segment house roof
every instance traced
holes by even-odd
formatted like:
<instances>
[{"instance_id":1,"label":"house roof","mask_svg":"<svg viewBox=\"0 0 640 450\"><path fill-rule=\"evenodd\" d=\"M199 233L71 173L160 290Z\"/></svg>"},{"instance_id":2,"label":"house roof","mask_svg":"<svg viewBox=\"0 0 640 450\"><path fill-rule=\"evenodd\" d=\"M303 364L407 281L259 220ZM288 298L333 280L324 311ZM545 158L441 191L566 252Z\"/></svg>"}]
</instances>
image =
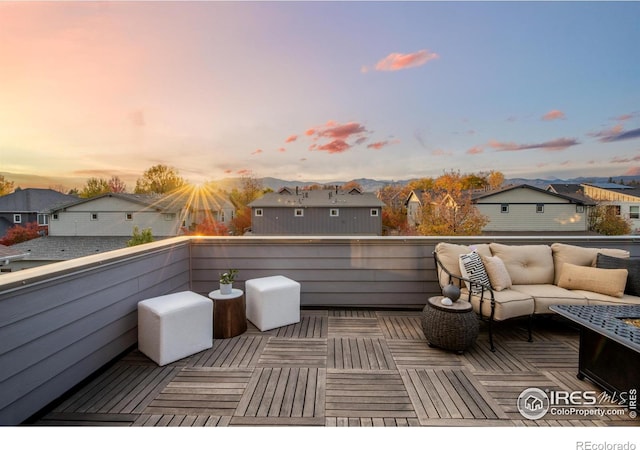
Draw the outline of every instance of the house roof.
<instances>
[{"instance_id":1,"label":"house roof","mask_svg":"<svg viewBox=\"0 0 640 450\"><path fill-rule=\"evenodd\" d=\"M314 190L293 192L289 190L282 190L279 192L273 192L267 193L262 197L251 202L249 206L253 208L258 207L294 207L298 208L311 207L325 207L329 208L344 207L383 207L384 203L373 193L362 193L357 190L352 190L347 192L339 190Z\"/></svg>"},{"instance_id":2,"label":"house roof","mask_svg":"<svg viewBox=\"0 0 640 450\"><path fill-rule=\"evenodd\" d=\"M26 259L35 260L60 261L82 257L127 247L127 241L132 238L125 236L45 236L13 245L10 248L22 254L28 255ZM164 238L155 238L158 240Z\"/></svg>"},{"instance_id":3,"label":"house roof","mask_svg":"<svg viewBox=\"0 0 640 450\"><path fill-rule=\"evenodd\" d=\"M24 252L9 246L0 245L0 265L4 265L7 261L17 260L23 258L28 255Z\"/></svg>"},{"instance_id":4,"label":"house roof","mask_svg":"<svg viewBox=\"0 0 640 450\"><path fill-rule=\"evenodd\" d=\"M559 198L573 203L587 205L594 204L594 201L584 196L572 195L558 193L527 184L519 184L517 185L508 186L497 190L486 192L480 192L473 195L473 200L476 202L481 199L485 199L498 194L518 189L528 189Z\"/></svg>"},{"instance_id":5,"label":"house roof","mask_svg":"<svg viewBox=\"0 0 640 450\"><path fill-rule=\"evenodd\" d=\"M583 183L587 186L592 186L601 189L631 196L640 197L640 187L623 185L612 183Z\"/></svg>"},{"instance_id":6,"label":"house roof","mask_svg":"<svg viewBox=\"0 0 640 450\"><path fill-rule=\"evenodd\" d=\"M31 212L32 213L45 212L53 207L60 204L79 200L75 196L64 194L51 189L46 189L29 188L25 189L18 189L12 193L0 197L0 212L23 213Z\"/></svg>"},{"instance_id":7,"label":"house roof","mask_svg":"<svg viewBox=\"0 0 640 450\"><path fill-rule=\"evenodd\" d=\"M161 211L175 212L180 210L184 205L182 199L171 198L167 195L151 194L110 193L106 193L90 198L76 198L72 201L62 204L57 205L46 212L52 213L66 209L70 207L95 201L107 197L112 197L138 204L144 207Z\"/></svg>"}]
</instances>

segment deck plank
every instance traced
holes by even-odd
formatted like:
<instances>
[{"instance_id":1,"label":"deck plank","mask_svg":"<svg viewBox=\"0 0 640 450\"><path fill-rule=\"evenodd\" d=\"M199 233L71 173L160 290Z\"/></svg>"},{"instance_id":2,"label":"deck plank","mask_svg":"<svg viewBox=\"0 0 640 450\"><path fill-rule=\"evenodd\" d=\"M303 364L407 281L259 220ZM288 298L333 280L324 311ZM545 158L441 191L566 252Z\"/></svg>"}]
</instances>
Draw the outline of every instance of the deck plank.
<instances>
[{"instance_id":1,"label":"deck plank","mask_svg":"<svg viewBox=\"0 0 640 450\"><path fill-rule=\"evenodd\" d=\"M527 388L574 391L600 390L588 380L577 380L578 331L555 321L541 320L534 324L534 342L527 342L526 320L497 324L494 329L497 352L490 352L486 325L481 324L479 340L462 354L429 347L421 329L421 311L332 310L301 310L301 322L261 333L251 322L246 333L230 339L215 339L212 348L162 367L158 366L137 350L132 351L64 399L33 424L41 426L226 427L233 426L295 426L362 427L452 426L459 427L507 426L530 427L639 426L640 420L623 417L546 416L538 421L527 420L517 411L516 398Z\"/></svg>"}]
</instances>

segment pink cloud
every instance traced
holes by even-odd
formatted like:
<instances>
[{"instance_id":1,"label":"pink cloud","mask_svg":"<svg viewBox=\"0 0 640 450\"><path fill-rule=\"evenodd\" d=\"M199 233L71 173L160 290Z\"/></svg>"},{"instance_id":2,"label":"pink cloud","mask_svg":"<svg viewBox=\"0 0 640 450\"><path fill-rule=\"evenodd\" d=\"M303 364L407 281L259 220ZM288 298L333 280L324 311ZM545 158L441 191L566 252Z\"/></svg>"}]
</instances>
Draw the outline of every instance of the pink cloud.
<instances>
[{"instance_id":1,"label":"pink cloud","mask_svg":"<svg viewBox=\"0 0 640 450\"><path fill-rule=\"evenodd\" d=\"M556 110L551 110L542 116L542 120L549 121L557 120L561 119L565 119L565 115L562 111Z\"/></svg>"},{"instance_id":2,"label":"pink cloud","mask_svg":"<svg viewBox=\"0 0 640 450\"><path fill-rule=\"evenodd\" d=\"M372 143L367 146L367 148L377 150L379 150L385 146L389 144L389 142L385 140L386 141L380 141Z\"/></svg>"},{"instance_id":3,"label":"pink cloud","mask_svg":"<svg viewBox=\"0 0 640 450\"><path fill-rule=\"evenodd\" d=\"M518 144L511 142L505 143L493 140L488 143L488 145L498 151L518 151L532 149L540 149L546 151L561 151L573 146L580 144L576 139L570 138L559 138L550 141L534 144Z\"/></svg>"},{"instance_id":4,"label":"pink cloud","mask_svg":"<svg viewBox=\"0 0 640 450\"><path fill-rule=\"evenodd\" d=\"M392 53L387 56L378 62L375 67L375 70L380 71L394 71L418 67L423 65L432 60L439 58L438 54L423 49L416 52L407 54L397 53Z\"/></svg>"},{"instance_id":5,"label":"pink cloud","mask_svg":"<svg viewBox=\"0 0 640 450\"><path fill-rule=\"evenodd\" d=\"M597 132L588 133L587 132L588 136L604 139L609 139L617 136L622 133L624 129L620 123L610 128L602 130Z\"/></svg>"},{"instance_id":6,"label":"pink cloud","mask_svg":"<svg viewBox=\"0 0 640 450\"><path fill-rule=\"evenodd\" d=\"M336 139L326 144L316 148L321 151L326 151L331 154L337 153L341 153L351 148L352 147L348 143L341 139Z\"/></svg>"},{"instance_id":7,"label":"pink cloud","mask_svg":"<svg viewBox=\"0 0 640 450\"><path fill-rule=\"evenodd\" d=\"M308 150L314 150L325 151L329 153L341 153L348 150L354 146L364 143L367 139L366 133L369 133L362 124L355 122L350 122L342 124L330 119L324 126L310 128L304 133L311 138L315 142L329 140L325 143L312 144Z\"/></svg>"},{"instance_id":8,"label":"pink cloud","mask_svg":"<svg viewBox=\"0 0 640 450\"><path fill-rule=\"evenodd\" d=\"M287 151L284 147L280 147L278 150L278 152L283 153Z\"/></svg>"},{"instance_id":9,"label":"pink cloud","mask_svg":"<svg viewBox=\"0 0 640 450\"><path fill-rule=\"evenodd\" d=\"M624 175L631 176L636 176L640 175L640 166L636 166L629 169L624 173Z\"/></svg>"},{"instance_id":10,"label":"pink cloud","mask_svg":"<svg viewBox=\"0 0 640 450\"><path fill-rule=\"evenodd\" d=\"M431 152L431 155L436 156L451 156L453 153L450 151L446 151L442 149L436 149Z\"/></svg>"},{"instance_id":11,"label":"pink cloud","mask_svg":"<svg viewBox=\"0 0 640 450\"><path fill-rule=\"evenodd\" d=\"M231 174L233 171L231 169L227 169L223 172L226 174Z\"/></svg>"},{"instance_id":12,"label":"pink cloud","mask_svg":"<svg viewBox=\"0 0 640 450\"><path fill-rule=\"evenodd\" d=\"M240 175L248 175L252 173L251 170L247 169L240 169L242 170L238 170L236 173Z\"/></svg>"},{"instance_id":13,"label":"pink cloud","mask_svg":"<svg viewBox=\"0 0 640 450\"><path fill-rule=\"evenodd\" d=\"M256 149L255 151L250 154L255 155L263 153L263 150L261 149Z\"/></svg>"},{"instance_id":14,"label":"pink cloud","mask_svg":"<svg viewBox=\"0 0 640 450\"><path fill-rule=\"evenodd\" d=\"M480 146L474 146L466 151L466 153L471 155L480 154L484 152L484 149Z\"/></svg>"},{"instance_id":15,"label":"pink cloud","mask_svg":"<svg viewBox=\"0 0 640 450\"><path fill-rule=\"evenodd\" d=\"M290 135L285 141L285 143L290 143L296 141L298 136L296 135Z\"/></svg>"}]
</instances>

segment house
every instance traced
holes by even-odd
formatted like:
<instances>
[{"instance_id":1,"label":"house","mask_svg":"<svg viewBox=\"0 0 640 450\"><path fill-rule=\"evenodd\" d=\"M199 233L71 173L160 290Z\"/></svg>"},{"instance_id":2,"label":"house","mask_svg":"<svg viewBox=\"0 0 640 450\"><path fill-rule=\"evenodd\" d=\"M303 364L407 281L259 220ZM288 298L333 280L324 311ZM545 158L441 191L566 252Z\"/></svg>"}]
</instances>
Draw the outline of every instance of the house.
<instances>
[{"instance_id":1,"label":"house","mask_svg":"<svg viewBox=\"0 0 640 450\"><path fill-rule=\"evenodd\" d=\"M422 203L423 196L426 191L424 190L412 190L408 196L404 204L406 208L407 214L407 222L410 227L415 227L419 225L422 208L423 204Z\"/></svg>"},{"instance_id":2,"label":"house","mask_svg":"<svg viewBox=\"0 0 640 450\"><path fill-rule=\"evenodd\" d=\"M48 231L48 216L46 211L62 203L67 203L71 201L77 200L77 196L67 195L51 189L38 189L34 188L22 189L18 188L12 193L0 197L0 236L4 236L9 229L16 225L24 226L32 222L37 222L40 229L45 235Z\"/></svg>"},{"instance_id":3,"label":"house","mask_svg":"<svg viewBox=\"0 0 640 450\"><path fill-rule=\"evenodd\" d=\"M484 227L483 232L588 232L588 207L594 205L593 201L583 197L561 194L526 184L505 187L494 191L484 192L474 195L473 201L481 214L488 216L490 222Z\"/></svg>"},{"instance_id":4,"label":"house","mask_svg":"<svg viewBox=\"0 0 640 450\"><path fill-rule=\"evenodd\" d=\"M253 235L369 235L382 236L382 209L385 204L372 193L364 193L357 189L346 191L336 189L326 190L304 190L284 188L279 191L268 193L249 204L252 211L252 221L251 230Z\"/></svg>"},{"instance_id":5,"label":"house","mask_svg":"<svg viewBox=\"0 0 640 450\"><path fill-rule=\"evenodd\" d=\"M79 199L69 203L53 208L49 212L49 236L131 236L135 226L140 230L151 228L154 237L161 237L174 236L180 234L182 228L191 225L191 217L183 201L155 194L106 193L95 197Z\"/></svg>"},{"instance_id":6,"label":"house","mask_svg":"<svg viewBox=\"0 0 640 450\"><path fill-rule=\"evenodd\" d=\"M635 187L610 183L598 183L588 184L586 183L581 185L584 191L585 195L600 203L604 203L614 208L617 215L621 215L630 220L632 233L636 234L640 233L640 187Z\"/></svg>"}]
</instances>

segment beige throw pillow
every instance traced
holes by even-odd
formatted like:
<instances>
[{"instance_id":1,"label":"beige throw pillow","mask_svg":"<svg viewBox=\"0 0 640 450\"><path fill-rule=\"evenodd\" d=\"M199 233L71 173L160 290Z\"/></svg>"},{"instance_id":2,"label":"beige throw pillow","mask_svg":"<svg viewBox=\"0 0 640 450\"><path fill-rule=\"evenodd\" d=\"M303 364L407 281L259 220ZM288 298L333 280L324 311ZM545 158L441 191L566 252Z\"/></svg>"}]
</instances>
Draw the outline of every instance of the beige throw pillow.
<instances>
[{"instance_id":1,"label":"beige throw pillow","mask_svg":"<svg viewBox=\"0 0 640 450\"><path fill-rule=\"evenodd\" d=\"M580 266L568 263L564 263L558 284L561 288L584 290L617 297L622 297L626 284L628 273L627 269L605 269L590 267Z\"/></svg>"},{"instance_id":2,"label":"beige throw pillow","mask_svg":"<svg viewBox=\"0 0 640 450\"><path fill-rule=\"evenodd\" d=\"M483 256L482 259L486 271L488 275L491 286L496 291L501 291L510 288L512 285L512 281L504 263L499 257L489 257Z\"/></svg>"}]
</instances>

